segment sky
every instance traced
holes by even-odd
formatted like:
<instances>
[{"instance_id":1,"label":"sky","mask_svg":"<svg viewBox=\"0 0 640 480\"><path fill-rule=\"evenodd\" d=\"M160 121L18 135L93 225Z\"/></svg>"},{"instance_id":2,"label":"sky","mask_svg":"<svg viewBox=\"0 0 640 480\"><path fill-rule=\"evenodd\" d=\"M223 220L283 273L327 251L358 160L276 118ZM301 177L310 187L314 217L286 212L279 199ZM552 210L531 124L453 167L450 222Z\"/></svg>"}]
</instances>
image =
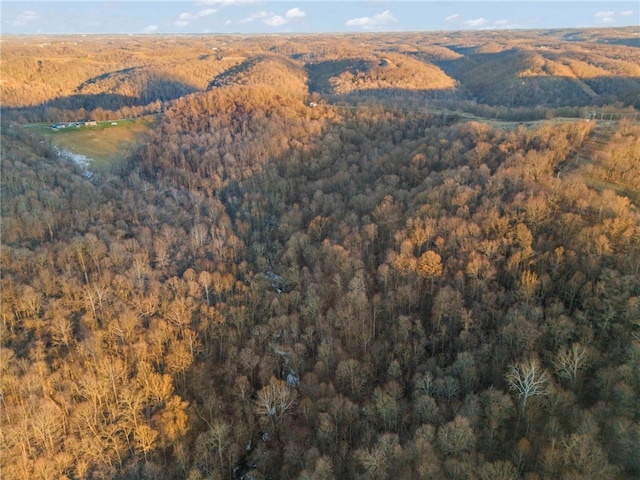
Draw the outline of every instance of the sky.
<instances>
[{"instance_id":1,"label":"sky","mask_svg":"<svg viewBox=\"0 0 640 480\"><path fill-rule=\"evenodd\" d=\"M327 0L323 1L197 0L39 0L1 0L0 5L0 33L6 34L231 34L370 32L399 31L436 31L498 29L537 29L634 26L640 25L640 5L639 1L575 0L556 1L552 0L478 0L456 1L418 0Z\"/></svg>"}]
</instances>

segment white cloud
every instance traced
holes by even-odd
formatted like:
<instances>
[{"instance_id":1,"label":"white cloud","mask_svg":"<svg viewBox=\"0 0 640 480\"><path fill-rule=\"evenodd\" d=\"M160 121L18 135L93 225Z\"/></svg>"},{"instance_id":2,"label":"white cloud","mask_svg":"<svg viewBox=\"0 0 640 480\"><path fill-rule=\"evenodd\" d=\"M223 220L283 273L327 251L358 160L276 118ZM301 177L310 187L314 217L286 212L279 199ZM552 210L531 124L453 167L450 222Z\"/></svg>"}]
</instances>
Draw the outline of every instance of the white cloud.
<instances>
[{"instance_id":1,"label":"white cloud","mask_svg":"<svg viewBox=\"0 0 640 480\"><path fill-rule=\"evenodd\" d=\"M288 18L300 18L305 17L306 13L300 9L296 7L291 9L286 12L285 17Z\"/></svg>"},{"instance_id":2,"label":"white cloud","mask_svg":"<svg viewBox=\"0 0 640 480\"><path fill-rule=\"evenodd\" d=\"M199 18L209 16L215 14L217 11L217 9L211 8L207 9L205 9L198 11L196 15L198 19Z\"/></svg>"},{"instance_id":3,"label":"white cloud","mask_svg":"<svg viewBox=\"0 0 640 480\"><path fill-rule=\"evenodd\" d=\"M286 24L291 20L297 18L302 18L306 16L306 13L300 9L296 7L291 9L286 12L284 16L280 15L267 14L266 12L259 12L261 17L251 16L254 18L262 18L262 22L267 25L273 27L278 27L282 26Z\"/></svg>"},{"instance_id":4,"label":"white cloud","mask_svg":"<svg viewBox=\"0 0 640 480\"><path fill-rule=\"evenodd\" d=\"M478 18L470 20L464 22L464 24L469 26L472 27L479 27L486 24L488 20L484 18Z\"/></svg>"},{"instance_id":5,"label":"white cloud","mask_svg":"<svg viewBox=\"0 0 640 480\"><path fill-rule=\"evenodd\" d=\"M207 5L218 5L222 7L231 6L241 6L256 3L261 0L199 0L196 4Z\"/></svg>"},{"instance_id":6,"label":"white cloud","mask_svg":"<svg viewBox=\"0 0 640 480\"><path fill-rule=\"evenodd\" d=\"M505 25L509 22L505 19L499 19L494 22L495 25Z\"/></svg>"},{"instance_id":7,"label":"white cloud","mask_svg":"<svg viewBox=\"0 0 640 480\"><path fill-rule=\"evenodd\" d=\"M278 15L274 15L272 16L264 19L263 22L264 23L269 26L276 27L282 26L288 22L288 19L287 19L282 16Z\"/></svg>"},{"instance_id":8,"label":"white cloud","mask_svg":"<svg viewBox=\"0 0 640 480\"><path fill-rule=\"evenodd\" d=\"M459 17L460 15L456 13L457 14L454 14L450 15L445 18L446 21L450 21L455 19Z\"/></svg>"},{"instance_id":9,"label":"white cloud","mask_svg":"<svg viewBox=\"0 0 640 480\"><path fill-rule=\"evenodd\" d=\"M250 23L254 21L256 19L260 19L268 17L269 15L270 14L265 11L260 11L252 14L248 17L240 19L238 22L242 24L246 23Z\"/></svg>"},{"instance_id":10,"label":"white cloud","mask_svg":"<svg viewBox=\"0 0 640 480\"><path fill-rule=\"evenodd\" d=\"M215 14L219 10L212 8L200 10L194 14L188 12L184 12L180 14L174 24L178 26L186 26L192 21Z\"/></svg>"},{"instance_id":11,"label":"white cloud","mask_svg":"<svg viewBox=\"0 0 640 480\"><path fill-rule=\"evenodd\" d=\"M398 21L388 9L382 13L367 17L359 17L348 20L345 24L346 26L357 27L361 27L365 29L372 29L386 25L390 23L394 23Z\"/></svg>"},{"instance_id":12,"label":"white cloud","mask_svg":"<svg viewBox=\"0 0 640 480\"><path fill-rule=\"evenodd\" d=\"M38 18L36 12L31 10L24 10L17 16L13 22L13 26L23 26L32 21Z\"/></svg>"},{"instance_id":13,"label":"white cloud","mask_svg":"<svg viewBox=\"0 0 640 480\"><path fill-rule=\"evenodd\" d=\"M186 13L181 13L178 17L178 19L173 23L177 26L185 26L189 24L192 19L193 21L193 14L184 12Z\"/></svg>"},{"instance_id":14,"label":"white cloud","mask_svg":"<svg viewBox=\"0 0 640 480\"><path fill-rule=\"evenodd\" d=\"M614 21L615 12L611 11L600 11L595 14L596 18L603 23L610 23Z\"/></svg>"},{"instance_id":15,"label":"white cloud","mask_svg":"<svg viewBox=\"0 0 640 480\"><path fill-rule=\"evenodd\" d=\"M634 12L631 10L621 11L620 14L622 16L632 16Z\"/></svg>"},{"instance_id":16,"label":"white cloud","mask_svg":"<svg viewBox=\"0 0 640 480\"><path fill-rule=\"evenodd\" d=\"M145 27L142 30L143 33L153 33L157 31L158 30L158 26L156 25L149 25Z\"/></svg>"}]
</instances>

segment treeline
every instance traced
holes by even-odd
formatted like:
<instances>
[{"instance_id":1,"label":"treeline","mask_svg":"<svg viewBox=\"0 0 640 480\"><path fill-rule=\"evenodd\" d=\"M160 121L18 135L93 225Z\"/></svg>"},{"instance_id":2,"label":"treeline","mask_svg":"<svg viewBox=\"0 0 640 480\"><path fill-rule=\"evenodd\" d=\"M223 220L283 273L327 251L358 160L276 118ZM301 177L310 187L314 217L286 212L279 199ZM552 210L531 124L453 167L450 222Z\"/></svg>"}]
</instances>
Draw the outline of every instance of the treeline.
<instances>
[{"instance_id":1,"label":"treeline","mask_svg":"<svg viewBox=\"0 0 640 480\"><path fill-rule=\"evenodd\" d=\"M454 122L442 115L378 108L346 110L305 107L297 98L265 86L224 87L178 100L165 114L157 132L132 157L125 173L100 173L87 180L78 167L57 157L50 146L16 127L2 126L2 385L5 476L18 479L85 478L232 478L248 472L256 479L404 478L529 479L609 478L639 473L640 317L640 223L635 205L612 190L590 188L572 162L601 134L592 123L546 124L535 130L502 131L478 122ZM603 151L634 147L635 127L622 124L616 137L605 137ZM594 164L607 168L607 158L594 156Z\"/></svg>"},{"instance_id":2,"label":"treeline","mask_svg":"<svg viewBox=\"0 0 640 480\"><path fill-rule=\"evenodd\" d=\"M28 123L33 123L52 122L50 123L80 121L89 119L99 121L116 120L126 118L138 118L143 116L155 114L163 112L166 106L163 102L157 101L147 104L139 106L122 106L122 102L116 101L110 106L114 109L99 107L92 108L77 107L83 103L79 102L69 106L72 108L66 109L49 106L25 109L18 109L11 111L8 116L10 120L17 122L21 124Z\"/></svg>"}]
</instances>

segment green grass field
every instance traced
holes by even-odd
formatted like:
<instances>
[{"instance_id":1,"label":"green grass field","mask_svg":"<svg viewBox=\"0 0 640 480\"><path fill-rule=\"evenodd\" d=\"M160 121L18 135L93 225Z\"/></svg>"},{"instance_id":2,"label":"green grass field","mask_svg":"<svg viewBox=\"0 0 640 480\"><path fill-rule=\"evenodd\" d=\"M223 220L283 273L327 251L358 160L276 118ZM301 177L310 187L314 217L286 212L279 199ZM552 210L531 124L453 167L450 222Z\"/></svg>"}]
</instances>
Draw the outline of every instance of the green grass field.
<instances>
[{"instance_id":1,"label":"green grass field","mask_svg":"<svg viewBox=\"0 0 640 480\"><path fill-rule=\"evenodd\" d=\"M97 166L112 164L126 156L127 152L151 130L157 120L157 116L153 115L134 119L119 120L115 121L116 125L112 125L111 121L98 122L97 126L91 126L69 127L55 131L51 129L51 124L31 124L24 126L42 135L59 148L83 155L95 161Z\"/></svg>"}]
</instances>

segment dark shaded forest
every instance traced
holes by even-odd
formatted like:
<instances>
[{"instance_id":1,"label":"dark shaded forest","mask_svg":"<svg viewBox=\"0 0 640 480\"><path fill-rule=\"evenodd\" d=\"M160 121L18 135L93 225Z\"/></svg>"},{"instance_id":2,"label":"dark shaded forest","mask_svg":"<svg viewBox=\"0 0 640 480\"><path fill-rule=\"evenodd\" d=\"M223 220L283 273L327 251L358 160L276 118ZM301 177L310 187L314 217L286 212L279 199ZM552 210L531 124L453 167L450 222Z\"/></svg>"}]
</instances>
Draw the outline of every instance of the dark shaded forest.
<instances>
[{"instance_id":1,"label":"dark shaded forest","mask_svg":"<svg viewBox=\"0 0 640 480\"><path fill-rule=\"evenodd\" d=\"M317 38L314 49L299 40L248 39L245 47L260 53L223 71L204 70L201 83L172 95L143 97L162 104L162 115L152 134L116 167L92 173L60 156L53 145L19 125L17 119L37 118L63 96L7 110L2 122L1 381L3 477L15 479L381 479L556 480L638 478L640 467L640 128L631 118L618 121L555 120L525 123L472 119L461 109L416 108L417 98L443 100L440 94L418 97L404 74L383 69L405 66L409 75L451 79L451 89L476 69L492 70L498 57L468 59L462 47L491 49L474 36L457 39L458 51L413 34L381 62L349 60L360 47L346 39ZM467 86L458 106L475 103L477 113L546 108L593 108L603 104L540 88L520 104L489 89L472 97ZM613 110L633 113L638 78L630 76L619 99L611 89L598 94ZM590 40L594 46L623 55L633 47ZM419 66L419 61L461 62L460 66ZM359 98L358 108L340 108L331 103ZM96 79L120 85L124 78L111 76ZM385 45L384 36L369 36L367 42ZM320 54L324 63L311 68L307 62ZM541 40L528 32L521 42Z\"/></svg>"}]
</instances>

